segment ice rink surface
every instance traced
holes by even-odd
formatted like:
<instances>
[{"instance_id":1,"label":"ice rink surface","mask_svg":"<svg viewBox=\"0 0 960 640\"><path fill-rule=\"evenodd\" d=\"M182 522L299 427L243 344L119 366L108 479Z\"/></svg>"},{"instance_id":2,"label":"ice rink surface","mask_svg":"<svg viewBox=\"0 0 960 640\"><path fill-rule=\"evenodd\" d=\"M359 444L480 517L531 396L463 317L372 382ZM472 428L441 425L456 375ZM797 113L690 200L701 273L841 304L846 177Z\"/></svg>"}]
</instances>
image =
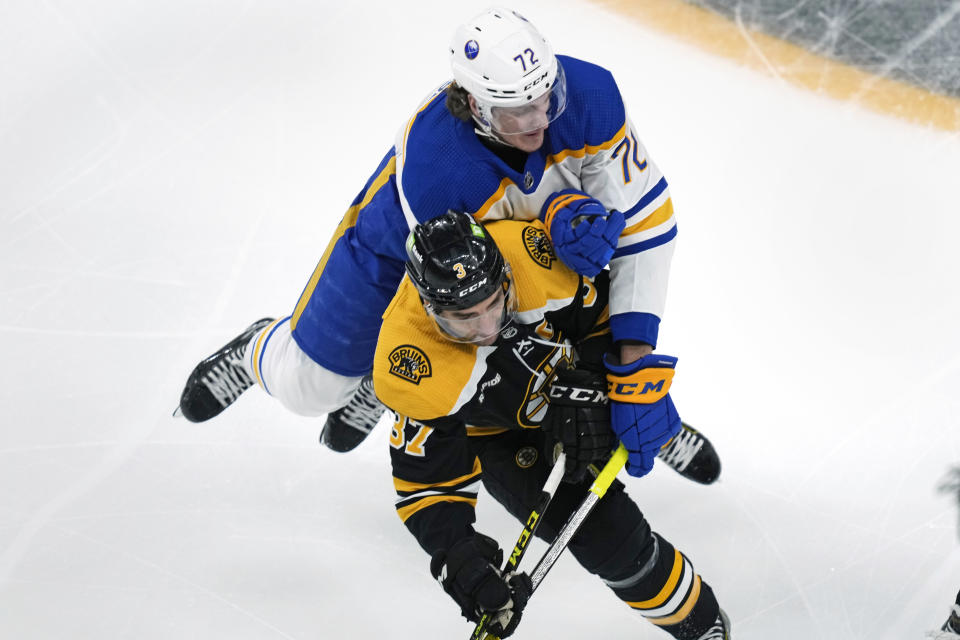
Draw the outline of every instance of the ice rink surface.
<instances>
[{"instance_id":1,"label":"ice rink surface","mask_svg":"<svg viewBox=\"0 0 960 640\"><path fill-rule=\"evenodd\" d=\"M454 26L487 3L246 1L82 2L12 0L0 12L0 404L0 637L15 639L283 639L468 637L471 628L429 576L426 558L394 513L385 421L356 452L339 456L316 444L322 420L297 418L255 389L212 423L195 425L170 417L190 368L257 317L289 314L341 216L422 96L447 78L446 47ZM815 95L708 55L584 2L532 0L516 4L561 51L612 69L639 134L670 183L681 229L659 350L681 358L673 394L682 417L711 436L724 461L723 477L714 487L691 485L666 468L626 483L653 526L689 555L732 618L736 640L910 640L941 624L960 584L956 501L936 490L951 465L960 463L960 220L956 182L960 167L960 138ZM517 638L666 639L565 557L529 604ZM510 546L520 530L488 496L481 495L478 527Z\"/></svg>"}]
</instances>

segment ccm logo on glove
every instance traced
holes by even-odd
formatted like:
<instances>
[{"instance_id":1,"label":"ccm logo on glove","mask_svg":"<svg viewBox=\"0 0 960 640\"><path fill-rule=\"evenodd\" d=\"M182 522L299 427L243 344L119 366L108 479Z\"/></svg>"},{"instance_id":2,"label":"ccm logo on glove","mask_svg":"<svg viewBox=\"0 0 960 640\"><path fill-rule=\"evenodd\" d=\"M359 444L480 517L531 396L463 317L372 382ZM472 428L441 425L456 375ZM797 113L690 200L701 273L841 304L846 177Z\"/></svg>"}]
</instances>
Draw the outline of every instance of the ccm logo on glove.
<instances>
[{"instance_id":1,"label":"ccm logo on glove","mask_svg":"<svg viewBox=\"0 0 960 640\"><path fill-rule=\"evenodd\" d=\"M616 375L609 372L607 376L609 398L618 401L636 403L654 403L665 397L669 390L675 373L674 368L662 368L654 366L641 369L628 375Z\"/></svg>"},{"instance_id":2,"label":"ccm logo on glove","mask_svg":"<svg viewBox=\"0 0 960 640\"><path fill-rule=\"evenodd\" d=\"M580 387L569 386L555 381L548 389L548 396L550 400L561 401L565 400L573 403L596 404L605 404L608 398L602 389L592 389Z\"/></svg>"}]
</instances>

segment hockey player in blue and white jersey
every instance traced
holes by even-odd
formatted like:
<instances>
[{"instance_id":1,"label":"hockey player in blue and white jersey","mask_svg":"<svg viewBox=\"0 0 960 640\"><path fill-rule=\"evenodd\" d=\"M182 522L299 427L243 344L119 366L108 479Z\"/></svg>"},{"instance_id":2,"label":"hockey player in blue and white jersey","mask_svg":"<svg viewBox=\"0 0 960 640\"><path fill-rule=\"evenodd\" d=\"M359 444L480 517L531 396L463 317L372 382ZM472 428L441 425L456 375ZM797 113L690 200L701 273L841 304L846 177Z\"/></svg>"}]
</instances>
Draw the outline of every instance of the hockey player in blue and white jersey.
<instances>
[{"instance_id":1,"label":"hockey player in blue and white jersey","mask_svg":"<svg viewBox=\"0 0 960 640\"><path fill-rule=\"evenodd\" d=\"M213 418L255 382L294 413L310 416L328 414L322 438L329 447L344 451L359 444L384 411L373 393L370 374L381 317L403 274L404 241L411 227L453 209L468 212L478 221L542 218L559 258L580 274L594 275L609 265L611 281L611 327L623 368L637 367L656 346L677 227L667 182L643 146L629 118L613 76L600 66L557 54L531 23L510 9L496 8L484 12L456 29L449 49L454 79L431 94L401 128L394 143L346 213L290 316L259 321L195 368L181 397L180 410L185 417L197 422Z\"/></svg>"}]
</instances>

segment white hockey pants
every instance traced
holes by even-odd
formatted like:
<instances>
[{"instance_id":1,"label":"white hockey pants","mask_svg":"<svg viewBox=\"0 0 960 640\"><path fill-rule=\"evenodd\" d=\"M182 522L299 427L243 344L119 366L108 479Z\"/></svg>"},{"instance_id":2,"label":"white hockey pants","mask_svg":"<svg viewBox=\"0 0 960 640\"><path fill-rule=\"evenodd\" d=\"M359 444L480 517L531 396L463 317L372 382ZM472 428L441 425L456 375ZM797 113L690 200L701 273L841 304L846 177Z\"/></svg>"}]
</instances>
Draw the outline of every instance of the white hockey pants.
<instances>
[{"instance_id":1,"label":"white hockey pants","mask_svg":"<svg viewBox=\"0 0 960 640\"><path fill-rule=\"evenodd\" d=\"M299 348L291 335L290 318L286 317L271 323L252 338L247 347L245 363L249 373L266 392L275 397L290 411L303 416L312 417L326 414L347 404L360 384L362 377L348 377L330 371L318 364Z\"/></svg>"}]
</instances>

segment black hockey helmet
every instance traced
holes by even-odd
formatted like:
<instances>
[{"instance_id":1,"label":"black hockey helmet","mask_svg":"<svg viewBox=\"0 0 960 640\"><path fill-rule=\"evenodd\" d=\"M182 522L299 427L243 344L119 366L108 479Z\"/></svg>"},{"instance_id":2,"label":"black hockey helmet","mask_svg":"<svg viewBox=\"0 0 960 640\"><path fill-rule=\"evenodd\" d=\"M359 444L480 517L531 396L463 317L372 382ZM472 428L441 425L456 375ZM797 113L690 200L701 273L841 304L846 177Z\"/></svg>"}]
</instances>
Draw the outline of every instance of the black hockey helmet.
<instances>
[{"instance_id":1,"label":"black hockey helmet","mask_svg":"<svg viewBox=\"0 0 960 640\"><path fill-rule=\"evenodd\" d=\"M406 271L424 301L435 311L465 309L481 302L509 284L509 268L493 238L469 214L453 211L413 227L406 244Z\"/></svg>"}]
</instances>

